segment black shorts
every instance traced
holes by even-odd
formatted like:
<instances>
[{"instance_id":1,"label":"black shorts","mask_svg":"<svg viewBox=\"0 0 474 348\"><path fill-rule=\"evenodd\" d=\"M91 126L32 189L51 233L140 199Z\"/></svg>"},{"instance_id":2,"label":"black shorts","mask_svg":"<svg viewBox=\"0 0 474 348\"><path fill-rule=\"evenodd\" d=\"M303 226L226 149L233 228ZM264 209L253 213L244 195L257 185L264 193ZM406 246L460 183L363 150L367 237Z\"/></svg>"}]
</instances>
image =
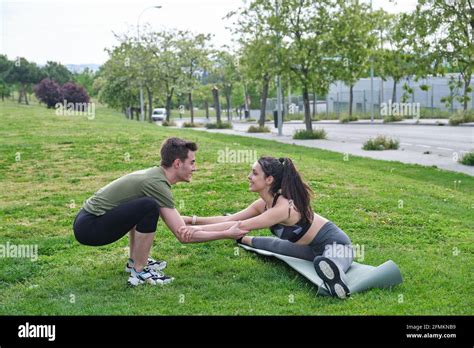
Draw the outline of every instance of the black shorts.
<instances>
[{"instance_id":1,"label":"black shorts","mask_svg":"<svg viewBox=\"0 0 474 348\"><path fill-rule=\"evenodd\" d=\"M157 201L150 197L142 197L121 204L102 215L97 216L81 208L74 221L73 228L75 237L81 244L93 246L98 246L110 244L120 239L126 234L136 225L136 231L143 233L152 233L156 231L159 214L159 206Z\"/></svg>"}]
</instances>

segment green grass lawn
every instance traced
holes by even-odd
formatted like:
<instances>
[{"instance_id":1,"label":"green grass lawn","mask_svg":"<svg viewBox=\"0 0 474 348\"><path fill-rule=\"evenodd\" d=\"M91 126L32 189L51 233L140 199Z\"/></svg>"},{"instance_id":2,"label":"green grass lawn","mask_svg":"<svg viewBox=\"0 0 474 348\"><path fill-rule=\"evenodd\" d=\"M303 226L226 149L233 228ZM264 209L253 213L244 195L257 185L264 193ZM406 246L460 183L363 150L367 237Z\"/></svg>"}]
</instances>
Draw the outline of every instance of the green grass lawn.
<instances>
[{"instance_id":1,"label":"green grass lawn","mask_svg":"<svg viewBox=\"0 0 474 348\"><path fill-rule=\"evenodd\" d=\"M93 121L84 116L57 116L53 111L37 105L24 106L7 101L0 104L0 244L38 245L38 259L0 258L0 314L75 315L89 314L158 315L175 314L286 315L474 315L473 276L474 178L433 168L354 157L345 162L342 154L244 137L230 136L185 129L169 128L127 120L118 112L99 106ZM181 183L172 189L181 214L213 215L240 210L257 198L248 189L246 177L250 169L250 163L222 163L218 161L219 150L256 150L258 156L265 154L291 157L317 195L313 203L314 210L333 221L348 233L354 243L364 246L366 264L378 265L391 258L399 265L404 279L404 284L386 290L375 289L355 295L345 301L316 295L316 288L285 264L272 258L265 258L240 250L236 253L235 244L228 240L199 244L181 245L160 221L152 254L168 261L167 273L177 279L169 286L127 288L124 267L128 253L128 237L112 245L94 248L80 245L73 237L72 222L83 201L99 188L120 176L158 163L160 143L168 136L177 136L197 141L201 147L197 154L198 169L191 184ZM269 235L269 231L257 231L252 234Z\"/></svg>"}]
</instances>

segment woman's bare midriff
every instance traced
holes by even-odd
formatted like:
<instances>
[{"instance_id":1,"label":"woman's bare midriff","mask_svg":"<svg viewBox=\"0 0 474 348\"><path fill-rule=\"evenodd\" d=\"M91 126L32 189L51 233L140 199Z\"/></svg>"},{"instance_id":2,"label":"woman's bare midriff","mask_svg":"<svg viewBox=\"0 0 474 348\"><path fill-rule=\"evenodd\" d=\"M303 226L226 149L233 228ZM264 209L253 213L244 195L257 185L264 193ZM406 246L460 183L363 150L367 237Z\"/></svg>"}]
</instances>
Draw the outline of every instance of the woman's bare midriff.
<instances>
[{"instance_id":1,"label":"woman's bare midriff","mask_svg":"<svg viewBox=\"0 0 474 348\"><path fill-rule=\"evenodd\" d=\"M308 245L315 237L324 224L329 221L329 220L321 216L316 213L314 213L314 219L312 225L302 238L295 243L295 244L304 245Z\"/></svg>"}]
</instances>

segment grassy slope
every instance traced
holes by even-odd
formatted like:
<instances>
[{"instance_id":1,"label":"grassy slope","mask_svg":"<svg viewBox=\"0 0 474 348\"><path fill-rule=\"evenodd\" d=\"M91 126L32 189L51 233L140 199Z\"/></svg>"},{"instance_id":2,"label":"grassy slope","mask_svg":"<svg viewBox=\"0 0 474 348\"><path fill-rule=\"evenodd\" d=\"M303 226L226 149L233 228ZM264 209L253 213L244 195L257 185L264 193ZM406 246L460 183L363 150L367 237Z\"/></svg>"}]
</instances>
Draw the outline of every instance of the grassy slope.
<instances>
[{"instance_id":1,"label":"grassy slope","mask_svg":"<svg viewBox=\"0 0 474 348\"><path fill-rule=\"evenodd\" d=\"M0 260L0 314L259 314L331 315L336 314L473 314L472 276L473 260L473 203L474 179L465 175L412 165L351 157L344 162L342 154L254 139L161 127L126 120L115 111L99 107L94 121L82 116L56 116L53 111L40 106L20 106L9 101L0 104L0 244L38 244L40 258L35 262L25 259L7 258ZM355 295L347 301L315 296L317 290L302 277L279 261L260 257L241 250L236 256L234 244L229 240L202 244L180 245L161 221L152 254L169 262L167 273L177 278L172 286L127 288L123 267L127 257L127 237L110 246L96 248L81 246L74 239L71 228L73 219L83 201L97 189L119 176L157 163L161 141L171 135L196 140L201 146L197 156L199 170L191 184L178 184L174 189L175 198L182 214L212 215L241 209L257 197L248 191L246 176L251 166L247 163L218 163L218 150L256 150L258 155L290 156L317 194L313 204L315 211L332 220L348 233L354 242L365 246L365 263L375 265L393 259L403 271L404 283L390 290L373 290ZM14 155L19 152L22 159L17 162ZM462 180L456 188L454 180Z\"/></svg>"}]
</instances>

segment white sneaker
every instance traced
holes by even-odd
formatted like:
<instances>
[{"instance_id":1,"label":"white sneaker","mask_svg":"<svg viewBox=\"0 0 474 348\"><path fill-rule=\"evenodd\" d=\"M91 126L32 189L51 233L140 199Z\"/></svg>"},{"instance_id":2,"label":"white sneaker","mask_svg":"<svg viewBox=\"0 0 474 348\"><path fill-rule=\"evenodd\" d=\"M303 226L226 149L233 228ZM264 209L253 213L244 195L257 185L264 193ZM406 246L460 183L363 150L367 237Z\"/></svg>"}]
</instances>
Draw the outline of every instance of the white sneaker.
<instances>
[{"instance_id":1,"label":"white sneaker","mask_svg":"<svg viewBox=\"0 0 474 348\"><path fill-rule=\"evenodd\" d=\"M149 257L148 260L147 267L155 271L161 271L165 269L167 265L167 262L163 260L155 260ZM132 269L134 265L134 261L133 260L129 258L125 268L125 272L130 273L131 273Z\"/></svg>"},{"instance_id":2,"label":"white sneaker","mask_svg":"<svg viewBox=\"0 0 474 348\"><path fill-rule=\"evenodd\" d=\"M147 283L151 285L162 285L171 283L175 278L169 277L158 271L154 271L147 267L144 268L141 272L137 272L133 266L130 275L127 282L129 286L135 286Z\"/></svg>"},{"instance_id":3,"label":"white sneaker","mask_svg":"<svg viewBox=\"0 0 474 348\"><path fill-rule=\"evenodd\" d=\"M135 286L148 283L148 284L153 285L157 285L157 283L155 279L154 280L155 276L151 271L151 270L145 267L141 272L137 272L134 267L133 269L132 267L131 273L128 279L127 283L131 286Z\"/></svg>"}]
</instances>

